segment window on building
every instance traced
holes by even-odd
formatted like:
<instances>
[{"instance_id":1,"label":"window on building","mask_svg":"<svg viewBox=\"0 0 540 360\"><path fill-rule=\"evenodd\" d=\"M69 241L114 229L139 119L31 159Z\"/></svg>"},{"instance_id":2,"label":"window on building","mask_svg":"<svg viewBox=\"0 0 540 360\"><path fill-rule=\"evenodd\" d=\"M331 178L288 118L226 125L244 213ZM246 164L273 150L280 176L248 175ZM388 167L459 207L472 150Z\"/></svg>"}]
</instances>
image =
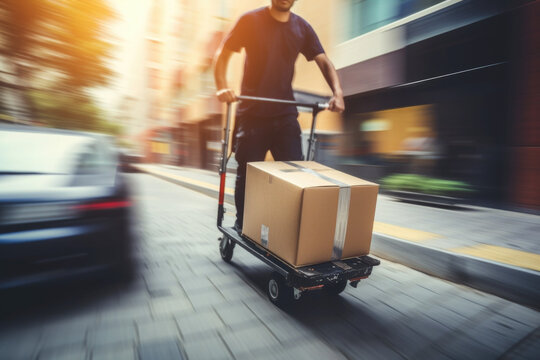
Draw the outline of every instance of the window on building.
<instances>
[{"instance_id":1,"label":"window on building","mask_svg":"<svg viewBox=\"0 0 540 360\"><path fill-rule=\"evenodd\" d=\"M149 40L149 46L148 57L149 61L156 63L161 63L162 51L162 43L158 41L154 40Z\"/></svg>"},{"instance_id":2,"label":"window on building","mask_svg":"<svg viewBox=\"0 0 540 360\"><path fill-rule=\"evenodd\" d=\"M227 19L229 15L228 2L227 0L221 0L220 5L218 6L216 6L215 11L216 12L215 16L221 19Z\"/></svg>"},{"instance_id":3,"label":"window on building","mask_svg":"<svg viewBox=\"0 0 540 360\"><path fill-rule=\"evenodd\" d=\"M208 96L212 96L215 92L215 85L213 75L213 70L212 68L208 68L207 70L200 74L201 86L201 93L204 95Z\"/></svg>"},{"instance_id":4,"label":"window on building","mask_svg":"<svg viewBox=\"0 0 540 360\"><path fill-rule=\"evenodd\" d=\"M159 89L160 87L160 72L158 69L154 68L149 68L148 71L148 80L149 88L154 89Z\"/></svg>"},{"instance_id":5,"label":"window on building","mask_svg":"<svg viewBox=\"0 0 540 360\"><path fill-rule=\"evenodd\" d=\"M151 13L149 25L149 31L153 36L157 36L160 34L161 26L163 22L163 4L162 0L155 0L153 3Z\"/></svg>"},{"instance_id":6,"label":"window on building","mask_svg":"<svg viewBox=\"0 0 540 360\"><path fill-rule=\"evenodd\" d=\"M348 0L348 14L350 14L349 28L347 32L347 38L350 39L369 32L415 13L444 1L445 0Z\"/></svg>"}]
</instances>

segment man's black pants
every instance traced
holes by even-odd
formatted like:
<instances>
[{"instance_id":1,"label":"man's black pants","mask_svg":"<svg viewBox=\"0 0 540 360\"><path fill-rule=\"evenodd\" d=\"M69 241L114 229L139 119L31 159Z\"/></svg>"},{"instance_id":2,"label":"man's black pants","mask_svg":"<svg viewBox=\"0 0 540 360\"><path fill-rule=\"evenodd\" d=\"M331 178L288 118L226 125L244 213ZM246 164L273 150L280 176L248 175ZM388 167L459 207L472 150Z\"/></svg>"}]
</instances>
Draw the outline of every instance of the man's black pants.
<instances>
[{"instance_id":1,"label":"man's black pants","mask_svg":"<svg viewBox=\"0 0 540 360\"><path fill-rule=\"evenodd\" d=\"M301 132L296 113L284 116L264 118L244 117L237 117L234 140L235 158L238 164L235 191L235 203L237 211L237 226L242 227L243 222L246 176L246 166L248 162L259 161L263 161L268 150L270 150L275 161L289 161L302 160Z\"/></svg>"}]
</instances>

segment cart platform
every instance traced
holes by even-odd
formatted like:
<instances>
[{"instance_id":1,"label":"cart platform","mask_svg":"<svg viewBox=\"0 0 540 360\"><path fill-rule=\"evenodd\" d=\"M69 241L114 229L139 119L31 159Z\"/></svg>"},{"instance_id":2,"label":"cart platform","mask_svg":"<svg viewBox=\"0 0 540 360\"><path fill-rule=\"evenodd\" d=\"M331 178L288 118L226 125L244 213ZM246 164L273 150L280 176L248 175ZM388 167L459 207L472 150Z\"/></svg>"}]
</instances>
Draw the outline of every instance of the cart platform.
<instances>
[{"instance_id":1,"label":"cart platform","mask_svg":"<svg viewBox=\"0 0 540 360\"><path fill-rule=\"evenodd\" d=\"M285 278L287 285L299 289L305 289L330 284L334 284L349 280L353 282L366 278L371 274L373 266L379 265L380 261L369 256L363 256L352 258L299 267L294 267L274 255L264 248L247 237L243 235L238 234L234 228L226 227L220 227L219 230L233 243L237 244L264 262Z\"/></svg>"}]
</instances>

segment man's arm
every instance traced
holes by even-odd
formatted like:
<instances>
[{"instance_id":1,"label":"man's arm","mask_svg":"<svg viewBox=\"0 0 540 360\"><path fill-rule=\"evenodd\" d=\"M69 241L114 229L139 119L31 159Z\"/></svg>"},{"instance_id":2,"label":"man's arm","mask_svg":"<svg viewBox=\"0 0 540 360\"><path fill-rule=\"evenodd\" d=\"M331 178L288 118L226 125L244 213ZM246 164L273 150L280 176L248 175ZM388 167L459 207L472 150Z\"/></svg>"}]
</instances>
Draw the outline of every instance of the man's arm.
<instances>
[{"instance_id":1,"label":"man's arm","mask_svg":"<svg viewBox=\"0 0 540 360\"><path fill-rule=\"evenodd\" d=\"M228 64L233 52L222 45L217 51L214 60L214 77L217 90L218 90L216 94L218 98L221 102L226 102L228 103L236 101L236 97L233 90L228 88L227 81L226 77Z\"/></svg>"},{"instance_id":2,"label":"man's arm","mask_svg":"<svg viewBox=\"0 0 540 360\"><path fill-rule=\"evenodd\" d=\"M344 102L343 93L340 82L337 72L335 68L326 54L322 53L314 57L314 59L321 71L326 81L332 90L333 96L329 103L329 110L342 113L345 109L345 106Z\"/></svg>"}]
</instances>

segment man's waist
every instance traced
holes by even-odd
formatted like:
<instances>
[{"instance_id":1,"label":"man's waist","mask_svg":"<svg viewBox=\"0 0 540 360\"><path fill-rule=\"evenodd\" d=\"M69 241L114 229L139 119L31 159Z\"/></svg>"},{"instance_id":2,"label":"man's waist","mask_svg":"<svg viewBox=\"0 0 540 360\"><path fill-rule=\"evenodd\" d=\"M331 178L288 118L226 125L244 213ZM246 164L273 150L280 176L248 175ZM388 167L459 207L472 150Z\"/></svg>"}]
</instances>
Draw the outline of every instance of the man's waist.
<instances>
[{"instance_id":1,"label":"man's waist","mask_svg":"<svg viewBox=\"0 0 540 360\"><path fill-rule=\"evenodd\" d=\"M288 105L284 107L245 107L239 106L237 110L237 117L256 118L267 119L278 118L282 118L285 116L291 116L295 119L298 115L298 111L294 105Z\"/></svg>"},{"instance_id":2,"label":"man's waist","mask_svg":"<svg viewBox=\"0 0 540 360\"><path fill-rule=\"evenodd\" d=\"M239 103L238 110L238 114L243 113L255 115L263 117L271 117L280 115L285 114L297 113L297 109L295 105L291 104L287 104L271 102L267 102L255 100L243 100ZM294 98L288 99L285 97L271 97L255 95L247 95L245 96L250 96L262 98L276 99L294 101Z\"/></svg>"},{"instance_id":3,"label":"man's waist","mask_svg":"<svg viewBox=\"0 0 540 360\"><path fill-rule=\"evenodd\" d=\"M244 121L253 123L256 122L263 122L286 121L297 121L298 116L298 112L296 110L295 112L274 114L264 114L260 115L256 114L246 113L237 112L237 117L236 115L237 122L244 122Z\"/></svg>"}]
</instances>

